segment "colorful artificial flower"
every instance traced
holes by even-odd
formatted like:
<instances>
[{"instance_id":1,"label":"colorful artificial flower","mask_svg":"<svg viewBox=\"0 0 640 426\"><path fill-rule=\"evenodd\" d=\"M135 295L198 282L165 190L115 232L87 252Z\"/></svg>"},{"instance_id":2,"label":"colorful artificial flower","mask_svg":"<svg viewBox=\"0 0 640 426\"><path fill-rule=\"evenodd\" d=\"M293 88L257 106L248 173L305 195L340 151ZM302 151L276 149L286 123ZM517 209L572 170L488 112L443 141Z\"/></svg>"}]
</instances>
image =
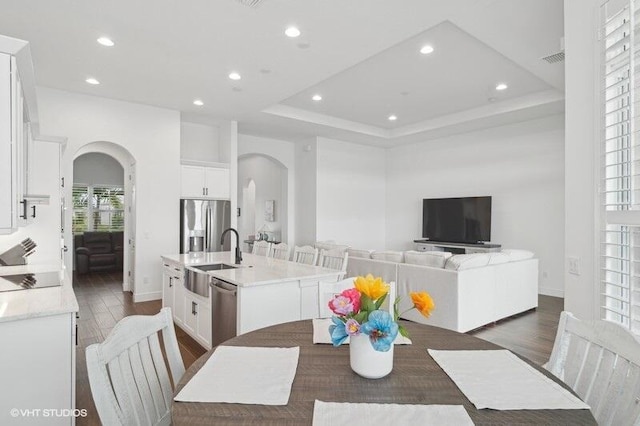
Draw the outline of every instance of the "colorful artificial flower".
<instances>
[{"instance_id":1,"label":"colorful artificial flower","mask_svg":"<svg viewBox=\"0 0 640 426\"><path fill-rule=\"evenodd\" d=\"M435 307L434 302L430 295L426 292L411 292L410 296L415 307L423 316L428 317L430 316L431 312Z\"/></svg>"},{"instance_id":2,"label":"colorful artificial flower","mask_svg":"<svg viewBox=\"0 0 640 426\"><path fill-rule=\"evenodd\" d=\"M369 297L373 301L377 300L388 293L389 289L388 284L383 281L381 277L374 278L370 273L365 277L360 276L355 279L354 284L356 289L361 293Z\"/></svg>"},{"instance_id":3,"label":"colorful artificial flower","mask_svg":"<svg viewBox=\"0 0 640 426\"><path fill-rule=\"evenodd\" d=\"M369 336L369 339L373 347L376 351L385 352L389 351L398 333L398 324L393 319L389 312L381 310L375 310L369 314L369 318L367 322L361 326L361 332Z\"/></svg>"},{"instance_id":4,"label":"colorful artificial flower","mask_svg":"<svg viewBox=\"0 0 640 426\"><path fill-rule=\"evenodd\" d=\"M328 305L332 312L338 315L347 315L359 312L360 308L360 293L354 288L345 290L340 294L336 296L331 300L329 301Z\"/></svg>"},{"instance_id":5,"label":"colorful artificial flower","mask_svg":"<svg viewBox=\"0 0 640 426\"><path fill-rule=\"evenodd\" d=\"M345 325L340 319L334 316L332 319L333 324L329 326L329 333L330 333L333 346L339 346L345 341L348 336Z\"/></svg>"},{"instance_id":6,"label":"colorful artificial flower","mask_svg":"<svg viewBox=\"0 0 640 426\"><path fill-rule=\"evenodd\" d=\"M359 335L361 332L361 326L355 319L351 318L346 321L345 326L346 333L350 336Z\"/></svg>"}]
</instances>

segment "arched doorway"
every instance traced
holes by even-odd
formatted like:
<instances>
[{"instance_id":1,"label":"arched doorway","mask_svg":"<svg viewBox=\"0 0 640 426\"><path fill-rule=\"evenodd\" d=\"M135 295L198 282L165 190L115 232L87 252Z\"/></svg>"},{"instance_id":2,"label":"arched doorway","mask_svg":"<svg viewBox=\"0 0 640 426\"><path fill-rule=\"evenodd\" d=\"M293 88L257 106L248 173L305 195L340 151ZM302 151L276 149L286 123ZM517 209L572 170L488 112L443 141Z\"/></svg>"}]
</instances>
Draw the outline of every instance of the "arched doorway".
<instances>
[{"instance_id":1,"label":"arched doorway","mask_svg":"<svg viewBox=\"0 0 640 426\"><path fill-rule=\"evenodd\" d=\"M71 192L72 199L68 206L74 211L68 213L68 221L71 225L72 231L75 235L85 229L93 231L121 231L122 268L122 290L134 292L135 285L135 160L128 150L114 143L101 141L87 144L78 149L74 155L74 184L79 184ZM91 189L86 191L93 196L92 203L88 211L92 216L87 218L85 223L81 223L81 215L77 214L75 202L78 195L82 193L83 182L85 187L91 184ZM97 203L101 204L96 208Z\"/></svg>"},{"instance_id":2,"label":"arched doorway","mask_svg":"<svg viewBox=\"0 0 640 426\"><path fill-rule=\"evenodd\" d=\"M279 161L266 155L258 154L246 154L238 158L238 204L241 208L238 225L241 241L248 240L250 236L265 233L274 241L289 242L288 191L288 169ZM248 246L244 245L243 250L247 250Z\"/></svg>"}]
</instances>

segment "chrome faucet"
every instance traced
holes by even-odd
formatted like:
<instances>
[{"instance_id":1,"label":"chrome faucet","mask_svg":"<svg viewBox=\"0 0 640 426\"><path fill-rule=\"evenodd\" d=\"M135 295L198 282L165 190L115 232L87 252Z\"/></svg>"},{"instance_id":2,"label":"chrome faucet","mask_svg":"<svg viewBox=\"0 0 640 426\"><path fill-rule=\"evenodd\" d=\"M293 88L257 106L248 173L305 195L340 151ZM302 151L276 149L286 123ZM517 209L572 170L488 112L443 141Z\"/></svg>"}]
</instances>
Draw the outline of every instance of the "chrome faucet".
<instances>
[{"instance_id":1,"label":"chrome faucet","mask_svg":"<svg viewBox=\"0 0 640 426\"><path fill-rule=\"evenodd\" d=\"M228 228L223 231L223 232L221 236L220 244L223 245L224 243L224 238L226 234L230 231L231 231L235 234L236 238L236 242L237 242L235 250L235 264L241 264L242 258L242 254L240 250L240 243L238 231L233 228Z\"/></svg>"}]
</instances>

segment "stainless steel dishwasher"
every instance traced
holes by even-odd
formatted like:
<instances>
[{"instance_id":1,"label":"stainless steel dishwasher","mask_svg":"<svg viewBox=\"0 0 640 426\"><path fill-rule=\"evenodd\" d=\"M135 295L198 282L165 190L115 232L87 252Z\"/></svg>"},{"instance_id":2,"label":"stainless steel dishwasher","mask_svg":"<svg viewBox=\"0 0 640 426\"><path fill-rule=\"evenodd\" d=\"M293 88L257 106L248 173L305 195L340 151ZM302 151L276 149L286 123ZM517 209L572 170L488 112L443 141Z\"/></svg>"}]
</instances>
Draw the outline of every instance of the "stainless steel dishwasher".
<instances>
[{"instance_id":1,"label":"stainless steel dishwasher","mask_svg":"<svg viewBox=\"0 0 640 426\"><path fill-rule=\"evenodd\" d=\"M212 336L211 340L212 348L227 340L237 335L236 331L237 301L237 286L231 283L212 277L209 285L211 285L211 294Z\"/></svg>"}]
</instances>

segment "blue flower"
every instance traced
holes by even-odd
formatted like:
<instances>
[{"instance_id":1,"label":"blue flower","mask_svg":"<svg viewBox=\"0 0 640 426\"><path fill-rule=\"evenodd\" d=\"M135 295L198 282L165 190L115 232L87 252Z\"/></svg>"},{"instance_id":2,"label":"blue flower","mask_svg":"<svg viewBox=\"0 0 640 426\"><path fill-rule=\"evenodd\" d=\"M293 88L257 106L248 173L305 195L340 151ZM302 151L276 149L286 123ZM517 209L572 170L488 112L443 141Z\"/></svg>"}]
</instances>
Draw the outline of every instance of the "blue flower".
<instances>
[{"instance_id":1,"label":"blue flower","mask_svg":"<svg viewBox=\"0 0 640 426\"><path fill-rule=\"evenodd\" d=\"M329 326L329 332L331 335L331 339L334 346L339 346L345 341L348 336L344 323L337 317L333 316L332 319L333 324Z\"/></svg>"},{"instance_id":2,"label":"blue flower","mask_svg":"<svg viewBox=\"0 0 640 426\"><path fill-rule=\"evenodd\" d=\"M369 314L368 321L362 325L360 331L368 336L373 347L377 351L385 352L389 351L398 333L398 324L394 322L388 311L376 310Z\"/></svg>"}]
</instances>

